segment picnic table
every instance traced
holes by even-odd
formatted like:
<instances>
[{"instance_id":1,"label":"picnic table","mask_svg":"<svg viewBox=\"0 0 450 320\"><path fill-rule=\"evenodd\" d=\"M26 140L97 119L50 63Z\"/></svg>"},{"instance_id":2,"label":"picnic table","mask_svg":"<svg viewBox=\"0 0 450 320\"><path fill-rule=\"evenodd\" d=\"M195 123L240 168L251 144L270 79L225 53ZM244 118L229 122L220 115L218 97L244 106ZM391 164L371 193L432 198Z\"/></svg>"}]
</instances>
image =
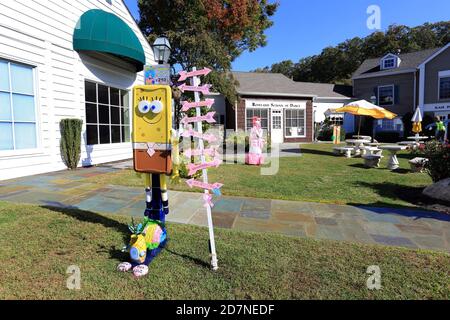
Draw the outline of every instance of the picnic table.
<instances>
[{"instance_id":1,"label":"picnic table","mask_svg":"<svg viewBox=\"0 0 450 320\"><path fill-rule=\"evenodd\" d=\"M353 135L352 137L355 139L367 140L371 141L372 139L372 137L371 136L359 135Z\"/></svg>"},{"instance_id":2,"label":"picnic table","mask_svg":"<svg viewBox=\"0 0 450 320\"><path fill-rule=\"evenodd\" d=\"M415 141L403 141L398 143L399 145L408 147L414 150L418 148L420 144L421 143L419 143Z\"/></svg>"},{"instance_id":3,"label":"picnic table","mask_svg":"<svg viewBox=\"0 0 450 320\"><path fill-rule=\"evenodd\" d=\"M348 144L347 145L354 147L356 157L358 155L365 154L364 145L369 142L368 141L363 139L348 139L344 141Z\"/></svg>"},{"instance_id":4,"label":"picnic table","mask_svg":"<svg viewBox=\"0 0 450 320\"><path fill-rule=\"evenodd\" d=\"M407 148L406 146L396 145L384 145L379 147L381 148L379 149L386 150L390 153L390 155L389 160L387 168L393 171L399 168L399 163L398 159L396 155L399 151L406 150Z\"/></svg>"},{"instance_id":5,"label":"picnic table","mask_svg":"<svg viewBox=\"0 0 450 320\"><path fill-rule=\"evenodd\" d=\"M425 143L423 142L431 137L425 136L410 136L412 137L407 137L408 140L413 140L417 143Z\"/></svg>"}]
</instances>

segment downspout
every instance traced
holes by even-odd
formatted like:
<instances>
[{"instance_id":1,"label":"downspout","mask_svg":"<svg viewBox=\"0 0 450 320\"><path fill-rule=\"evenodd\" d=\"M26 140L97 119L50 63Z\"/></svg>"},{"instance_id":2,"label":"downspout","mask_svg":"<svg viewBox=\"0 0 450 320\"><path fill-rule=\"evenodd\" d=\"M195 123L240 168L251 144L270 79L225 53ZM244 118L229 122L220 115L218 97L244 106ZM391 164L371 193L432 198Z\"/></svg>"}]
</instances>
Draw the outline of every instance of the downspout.
<instances>
[{"instance_id":1,"label":"downspout","mask_svg":"<svg viewBox=\"0 0 450 320\"><path fill-rule=\"evenodd\" d=\"M239 97L238 97L235 102L235 109L234 107L235 111L235 132L237 132L238 128L238 124L237 120L238 118L237 113L238 103Z\"/></svg>"}]
</instances>

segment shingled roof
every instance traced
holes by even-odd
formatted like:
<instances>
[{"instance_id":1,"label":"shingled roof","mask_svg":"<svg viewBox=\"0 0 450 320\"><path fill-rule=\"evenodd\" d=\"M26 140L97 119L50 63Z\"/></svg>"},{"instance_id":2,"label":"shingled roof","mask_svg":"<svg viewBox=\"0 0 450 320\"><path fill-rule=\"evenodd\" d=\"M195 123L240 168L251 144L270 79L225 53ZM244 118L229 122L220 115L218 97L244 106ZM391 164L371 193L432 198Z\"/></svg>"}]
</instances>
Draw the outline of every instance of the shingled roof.
<instances>
[{"instance_id":1,"label":"shingled roof","mask_svg":"<svg viewBox=\"0 0 450 320\"><path fill-rule=\"evenodd\" d=\"M442 48L435 48L426 50L409 53L402 54L398 55L401 60L400 66L397 68L385 70L381 70L380 62L383 57L372 59L366 59L353 75L353 78L357 78L363 76L382 76L386 74L390 74L398 72L404 72L412 69L416 69L419 65L436 52Z\"/></svg>"},{"instance_id":2,"label":"shingled roof","mask_svg":"<svg viewBox=\"0 0 450 320\"><path fill-rule=\"evenodd\" d=\"M296 82L279 73L266 73L244 72L233 72L233 76L238 82L236 89L239 95L245 95L271 96L298 97L331 98L347 98L351 97L351 87L339 85L318 83L300 82Z\"/></svg>"}]
</instances>

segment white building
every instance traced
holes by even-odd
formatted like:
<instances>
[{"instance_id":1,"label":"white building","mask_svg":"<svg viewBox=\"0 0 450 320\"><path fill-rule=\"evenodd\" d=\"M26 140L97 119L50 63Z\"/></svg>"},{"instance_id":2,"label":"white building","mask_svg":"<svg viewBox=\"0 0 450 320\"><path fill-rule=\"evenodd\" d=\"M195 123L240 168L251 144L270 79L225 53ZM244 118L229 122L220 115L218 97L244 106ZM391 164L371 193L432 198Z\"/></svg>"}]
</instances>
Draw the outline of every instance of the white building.
<instances>
[{"instance_id":1,"label":"white building","mask_svg":"<svg viewBox=\"0 0 450 320\"><path fill-rule=\"evenodd\" d=\"M154 64L153 52L122 0L76 0L72 1L48 0L12 0L0 2L0 180L65 169L60 154L60 120L66 118L78 118L83 120L82 152L80 165L89 165L131 158L130 128L131 122L130 112L131 98L130 90L133 86L144 82L142 69L144 64Z\"/></svg>"}]
</instances>

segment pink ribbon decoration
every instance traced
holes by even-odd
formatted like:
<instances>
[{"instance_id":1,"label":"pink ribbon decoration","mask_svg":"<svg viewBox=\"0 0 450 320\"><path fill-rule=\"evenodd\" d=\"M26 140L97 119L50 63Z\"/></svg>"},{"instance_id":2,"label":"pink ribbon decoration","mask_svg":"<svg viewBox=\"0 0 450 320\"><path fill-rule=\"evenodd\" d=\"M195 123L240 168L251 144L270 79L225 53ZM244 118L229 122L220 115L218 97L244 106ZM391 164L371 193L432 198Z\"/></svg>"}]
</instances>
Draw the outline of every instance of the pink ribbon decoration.
<instances>
[{"instance_id":1,"label":"pink ribbon decoration","mask_svg":"<svg viewBox=\"0 0 450 320\"><path fill-rule=\"evenodd\" d=\"M155 144L153 143L147 143L147 148L148 146L147 152L150 157L152 157L155 153L155 149L154 151Z\"/></svg>"},{"instance_id":2,"label":"pink ribbon decoration","mask_svg":"<svg viewBox=\"0 0 450 320\"><path fill-rule=\"evenodd\" d=\"M199 86L191 86L184 84L183 84L178 87L184 94L185 91L200 92L204 95L206 95L210 93L211 84L208 84L198 87Z\"/></svg>"},{"instance_id":3,"label":"pink ribbon decoration","mask_svg":"<svg viewBox=\"0 0 450 320\"><path fill-rule=\"evenodd\" d=\"M214 204L212 202L212 195L208 193L207 195L206 192L203 196L204 203L204 207L207 207L208 206L212 208L213 206L214 208Z\"/></svg>"},{"instance_id":4,"label":"pink ribbon decoration","mask_svg":"<svg viewBox=\"0 0 450 320\"><path fill-rule=\"evenodd\" d=\"M202 134L193 130L194 129L190 128L182 133L181 135L186 138L191 137L202 139L209 142L210 143L215 142L217 141L217 137L212 134Z\"/></svg>"},{"instance_id":5,"label":"pink ribbon decoration","mask_svg":"<svg viewBox=\"0 0 450 320\"><path fill-rule=\"evenodd\" d=\"M224 185L220 183L208 184L194 179L190 179L186 181L187 185L191 188L196 187L208 190L214 190L219 189Z\"/></svg>"},{"instance_id":6,"label":"pink ribbon decoration","mask_svg":"<svg viewBox=\"0 0 450 320\"><path fill-rule=\"evenodd\" d=\"M210 112L203 116L192 117L188 117L186 115L181 121L181 123L186 125L186 124L190 123L199 122L205 121L209 123L214 123L216 122L214 118L213 118L216 112Z\"/></svg>"},{"instance_id":7,"label":"pink ribbon decoration","mask_svg":"<svg viewBox=\"0 0 450 320\"><path fill-rule=\"evenodd\" d=\"M205 68L203 69L190 72L182 71L179 72L180 77L179 77L178 81L181 82L185 80L189 77L200 76L204 76L209 74L212 70L208 68Z\"/></svg>"},{"instance_id":8,"label":"pink ribbon decoration","mask_svg":"<svg viewBox=\"0 0 450 320\"><path fill-rule=\"evenodd\" d=\"M212 167L219 167L221 163L221 160L219 159L215 159L215 160L211 162L207 162L200 164L196 164L190 163L187 165L188 171L189 169L188 175L191 176L197 172L197 171L205 169Z\"/></svg>"},{"instance_id":9,"label":"pink ribbon decoration","mask_svg":"<svg viewBox=\"0 0 450 320\"><path fill-rule=\"evenodd\" d=\"M213 100L215 99L206 99L206 100L198 102L191 102L185 101L181 104L183 104L183 106L181 110L183 112L185 112L192 108L202 107L206 107L211 108L215 101Z\"/></svg>"},{"instance_id":10,"label":"pink ribbon decoration","mask_svg":"<svg viewBox=\"0 0 450 320\"><path fill-rule=\"evenodd\" d=\"M188 158L192 157L193 156L198 156L207 155L212 157L216 157L218 154L217 147L213 148L208 148L203 150L197 149L189 149L185 151L184 150L184 155Z\"/></svg>"}]
</instances>

